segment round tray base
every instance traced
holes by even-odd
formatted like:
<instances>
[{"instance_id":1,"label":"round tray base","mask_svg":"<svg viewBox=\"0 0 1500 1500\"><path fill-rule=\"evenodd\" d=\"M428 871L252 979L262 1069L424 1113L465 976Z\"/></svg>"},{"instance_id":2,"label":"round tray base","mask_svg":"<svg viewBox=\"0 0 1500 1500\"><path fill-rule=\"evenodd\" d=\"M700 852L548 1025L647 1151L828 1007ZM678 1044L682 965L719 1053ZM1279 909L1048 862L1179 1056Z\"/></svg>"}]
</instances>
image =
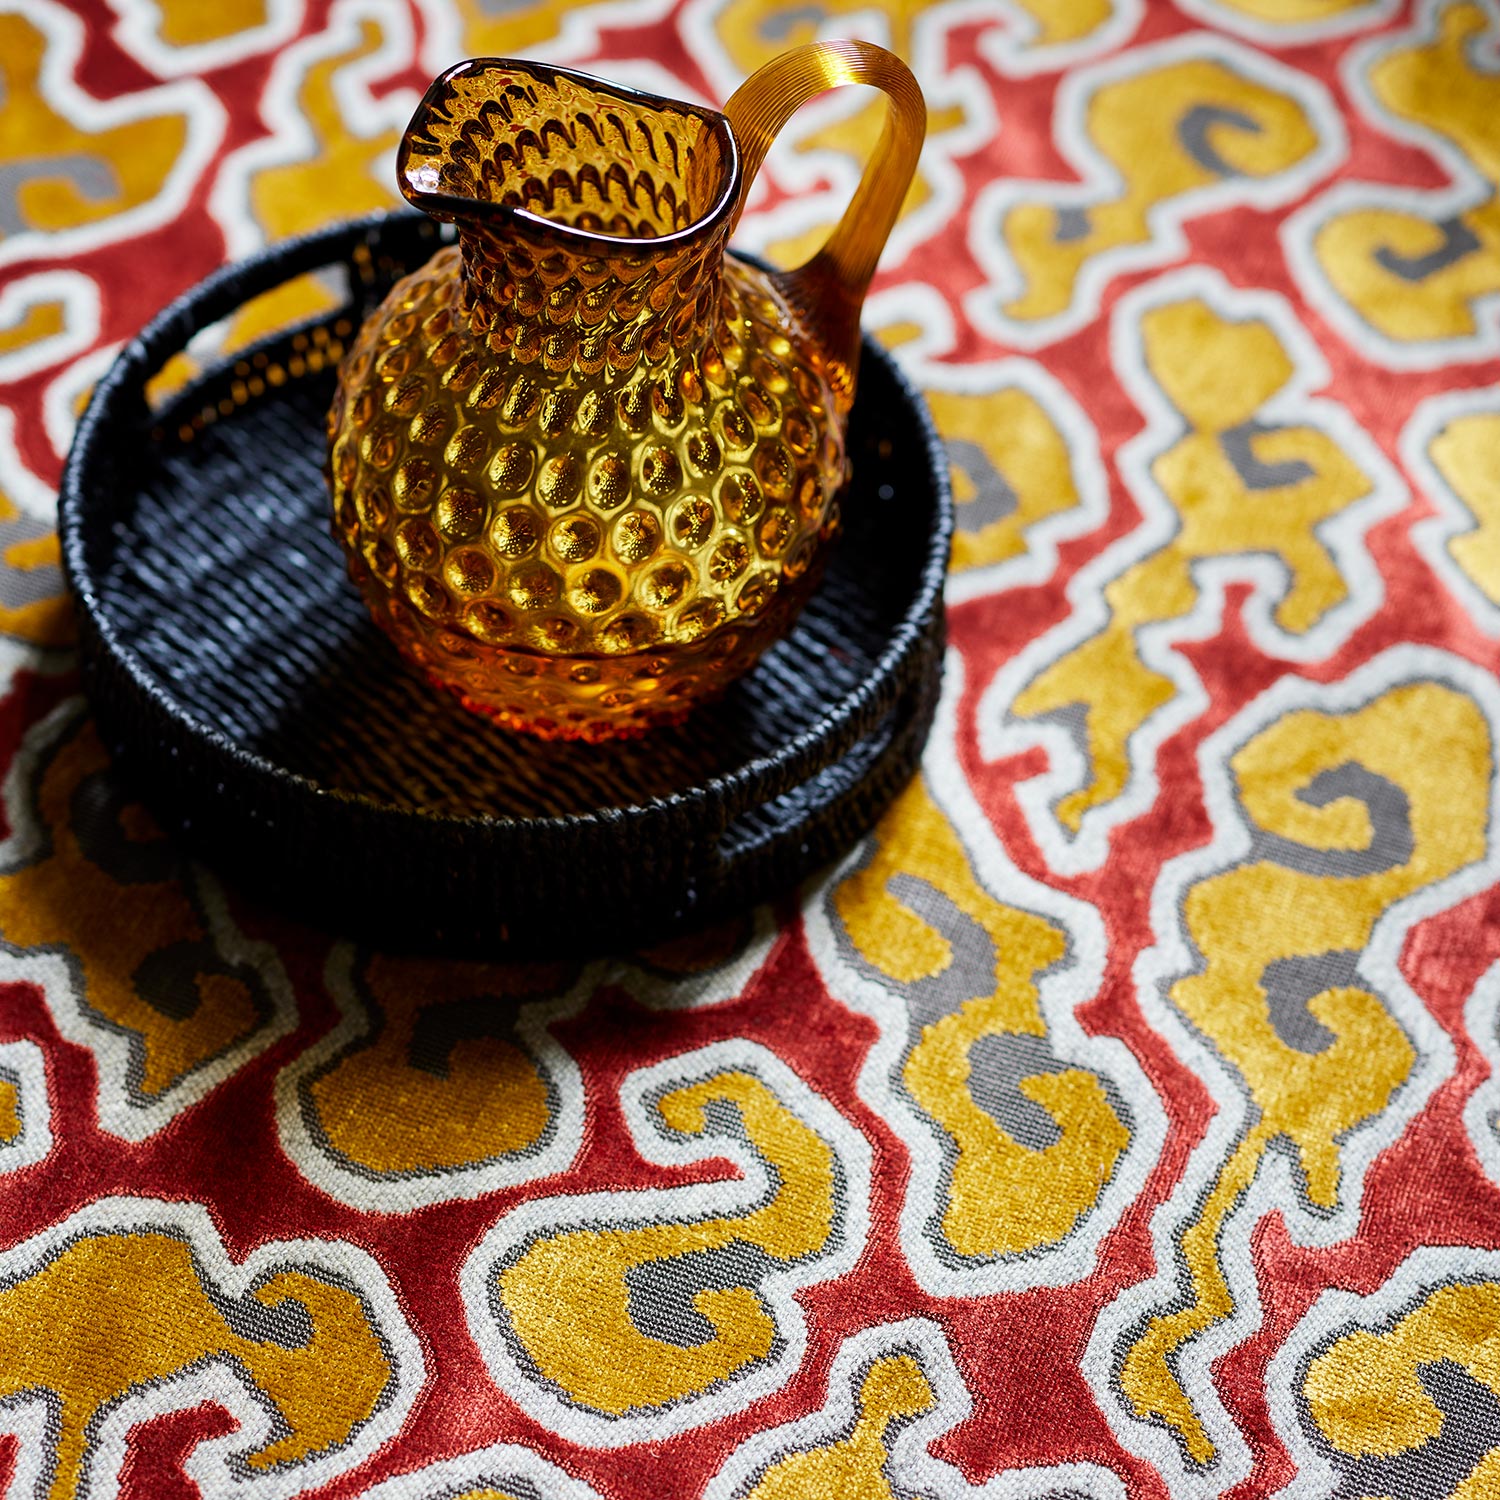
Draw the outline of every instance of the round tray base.
<instances>
[{"instance_id":1,"label":"round tray base","mask_svg":"<svg viewBox=\"0 0 1500 1500\"><path fill-rule=\"evenodd\" d=\"M953 517L944 456L921 401L885 353L867 339L848 440L855 475L842 507L847 523L818 588L791 633L721 697L675 727L604 745L545 741L504 732L422 681L377 629L348 579L327 522L323 435L339 344L390 284L437 248L437 229L421 216L393 213L277 247L205 281L156 319L107 372L79 429L61 489L62 551L80 608L85 684L106 744L163 823L230 879L307 921L396 948L473 952L599 951L660 940L766 900L850 848L914 772L935 709L943 652L942 586ZM194 335L257 296L309 271L347 291L340 310L200 376L154 411L146 384Z\"/></svg>"}]
</instances>

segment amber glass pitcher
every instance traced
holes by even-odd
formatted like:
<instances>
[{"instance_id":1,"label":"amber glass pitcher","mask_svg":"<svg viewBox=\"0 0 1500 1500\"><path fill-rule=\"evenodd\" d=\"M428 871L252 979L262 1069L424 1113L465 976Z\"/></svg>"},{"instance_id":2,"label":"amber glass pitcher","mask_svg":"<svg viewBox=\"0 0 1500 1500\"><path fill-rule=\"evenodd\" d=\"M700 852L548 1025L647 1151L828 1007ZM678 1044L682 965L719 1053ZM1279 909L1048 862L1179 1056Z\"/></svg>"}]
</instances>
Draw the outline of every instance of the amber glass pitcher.
<instances>
[{"instance_id":1,"label":"amber glass pitcher","mask_svg":"<svg viewBox=\"0 0 1500 1500\"><path fill-rule=\"evenodd\" d=\"M675 721L746 669L790 625L818 578L847 475L844 430L857 376L860 305L915 168L926 124L921 94L906 65L876 45L848 40L796 48L754 74L719 113L613 86L555 66L486 58L455 66L430 87L400 144L398 182L411 203L458 228L458 243L397 284L365 324L344 362L329 421L334 530L375 619L430 678L505 726L549 737L601 739ZM748 189L776 133L804 101L842 83L874 84L890 97L882 137L850 205L823 248L798 270L768 273L724 253Z\"/></svg>"}]
</instances>

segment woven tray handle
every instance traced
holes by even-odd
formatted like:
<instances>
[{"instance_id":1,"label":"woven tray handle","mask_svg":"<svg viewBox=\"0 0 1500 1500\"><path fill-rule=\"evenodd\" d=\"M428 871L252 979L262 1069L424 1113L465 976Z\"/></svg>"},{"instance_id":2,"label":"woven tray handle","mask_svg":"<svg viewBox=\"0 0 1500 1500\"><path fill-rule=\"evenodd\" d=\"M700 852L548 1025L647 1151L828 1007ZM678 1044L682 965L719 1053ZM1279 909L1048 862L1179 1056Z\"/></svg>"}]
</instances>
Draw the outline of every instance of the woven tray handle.
<instances>
[{"instance_id":1,"label":"woven tray handle","mask_svg":"<svg viewBox=\"0 0 1500 1500\"><path fill-rule=\"evenodd\" d=\"M202 330L240 310L247 301L288 284L304 274L340 267L346 271L355 308L374 306L394 280L427 259L439 246L443 228L419 213L376 214L358 225L339 224L266 247L246 260L220 268L196 288L168 305L127 345L107 376L117 415L124 401L137 425L148 429L154 419L147 391L150 380Z\"/></svg>"}]
</instances>

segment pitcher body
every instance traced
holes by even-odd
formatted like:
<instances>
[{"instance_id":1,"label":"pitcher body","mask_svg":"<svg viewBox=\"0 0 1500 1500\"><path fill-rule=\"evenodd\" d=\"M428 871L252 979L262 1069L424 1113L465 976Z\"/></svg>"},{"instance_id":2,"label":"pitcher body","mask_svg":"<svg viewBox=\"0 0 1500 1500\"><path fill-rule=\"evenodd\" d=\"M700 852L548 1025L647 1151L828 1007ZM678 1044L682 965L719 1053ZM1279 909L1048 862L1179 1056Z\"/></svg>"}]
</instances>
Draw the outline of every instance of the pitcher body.
<instances>
[{"instance_id":1,"label":"pitcher body","mask_svg":"<svg viewBox=\"0 0 1500 1500\"><path fill-rule=\"evenodd\" d=\"M403 141L397 172L406 196L435 217L457 223L459 241L397 284L365 324L344 362L329 422L334 529L373 617L430 678L505 726L550 737L601 739L676 721L747 668L787 629L818 579L847 473L843 431L854 389L858 310L820 288L829 271L815 260L799 274L768 273L724 253L759 140L725 115L607 86L560 68L489 59L462 64L432 85Z\"/></svg>"}]
</instances>

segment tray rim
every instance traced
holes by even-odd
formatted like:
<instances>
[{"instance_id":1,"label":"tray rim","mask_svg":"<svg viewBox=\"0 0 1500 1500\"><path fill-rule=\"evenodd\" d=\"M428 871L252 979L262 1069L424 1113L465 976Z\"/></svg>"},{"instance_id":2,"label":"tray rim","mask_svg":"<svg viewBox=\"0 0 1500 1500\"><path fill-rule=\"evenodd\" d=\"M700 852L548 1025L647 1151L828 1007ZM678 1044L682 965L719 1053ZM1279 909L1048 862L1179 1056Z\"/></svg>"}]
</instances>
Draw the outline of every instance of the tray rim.
<instances>
[{"instance_id":1,"label":"tray rim","mask_svg":"<svg viewBox=\"0 0 1500 1500\"><path fill-rule=\"evenodd\" d=\"M434 251L443 241L437 226L417 211L396 209L341 222L264 247L248 258L224 265L172 301L123 347L95 387L70 446L59 490L59 533L64 571L81 615L80 645L87 665L91 651L99 651L163 717L251 777L359 809L361 816L427 833L581 831L592 825L602 832L624 816L708 812L721 827L836 762L867 734L902 693L902 669L943 626L943 592L955 519L947 457L925 401L895 359L865 332L861 358L881 363L915 416L933 484L936 516L914 592L868 676L780 749L668 794L558 815L458 814L393 803L327 786L242 745L168 693L132 647L121 640L88 560L89 475L101 461L107 462L109 429L135 421L145 434L160 420L145 402L148 381L198 332L232 313L247 300L308 272L344 263L351 271L351 306L358 310L358 287L351 262L355 250L391 233L429 241ZM760 786L769 775L779 784L767 794ZM214 375L216 366L195 379L200 382Z\"/></svg>"}]
</instances>

